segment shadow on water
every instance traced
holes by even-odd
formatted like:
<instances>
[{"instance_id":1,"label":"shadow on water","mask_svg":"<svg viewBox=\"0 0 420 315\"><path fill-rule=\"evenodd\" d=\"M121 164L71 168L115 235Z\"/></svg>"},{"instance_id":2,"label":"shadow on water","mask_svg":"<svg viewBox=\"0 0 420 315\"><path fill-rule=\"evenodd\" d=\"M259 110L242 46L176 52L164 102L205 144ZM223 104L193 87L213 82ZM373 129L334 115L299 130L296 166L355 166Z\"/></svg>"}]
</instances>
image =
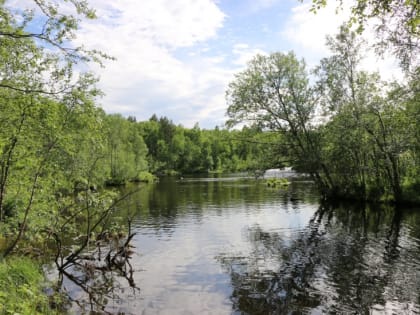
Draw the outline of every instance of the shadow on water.
<instances>
[{"instance_id":1,"label":"shadow on water","mask_svg":"<svg viewBox=\"0 0 420 315\"><path fill-rule=\"evenodd\" d=\"M231 256L224 254L217 257L224 269L230 276L232 288L231 300L235 314L326 314L370 314L375 311L379 313L420 314L420 267L417 260L420 255L420 241L418 229L414 230L402 222L409 220L419 221L418 211L404 211L397 209L383 207L377 208L361 205L333 205L322 204L315 213L306 228L289 239L280 232L264 231L260 226L253 226L248 231L248 239L253 247L252 253L246 257Z\"/></svg>"}]
</instances>

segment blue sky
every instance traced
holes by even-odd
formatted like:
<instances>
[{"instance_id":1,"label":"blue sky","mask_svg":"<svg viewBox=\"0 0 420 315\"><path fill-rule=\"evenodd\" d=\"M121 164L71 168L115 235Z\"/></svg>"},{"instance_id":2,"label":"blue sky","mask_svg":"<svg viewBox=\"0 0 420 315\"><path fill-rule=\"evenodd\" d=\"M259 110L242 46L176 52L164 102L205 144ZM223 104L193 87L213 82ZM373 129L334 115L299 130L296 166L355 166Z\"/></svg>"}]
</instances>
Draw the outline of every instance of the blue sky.
<instances>
[{"instance_id":1,"label":"blue sky","mask_svg":"<svg viewBox=\"0 0 420 315\"><path fill-rule=\"evenodd\" d=\"M139 120L146 120L154 114L167 117L175 123L190 127L197 123L203 128L222 126L226 119L225 91L229 82L233 80L234 74L244 69L247 63L256 53L265 54L276 51L295 51L296 55L305 59L309 67L316 65L320 58L329 54L324 44L326 35L336 33L339 25L348 17L349 5L336 14L336 2L331 0L329 6L315 15L309 11L311 1L285 0L89 0L90 5L96 9L98 20L82 22L75 44L101 50L115 57L116 61L107 61L104 69L94 65L89 66L101 79L99 86L105 94L99 102L106 112L135 116ZM366 56L365 66L370 70L380 70L389 78L397 66L390 60L380 61L371 53ZM33 2L26 0L9 0L19 6Z\"/></svg>"}]
</instances>

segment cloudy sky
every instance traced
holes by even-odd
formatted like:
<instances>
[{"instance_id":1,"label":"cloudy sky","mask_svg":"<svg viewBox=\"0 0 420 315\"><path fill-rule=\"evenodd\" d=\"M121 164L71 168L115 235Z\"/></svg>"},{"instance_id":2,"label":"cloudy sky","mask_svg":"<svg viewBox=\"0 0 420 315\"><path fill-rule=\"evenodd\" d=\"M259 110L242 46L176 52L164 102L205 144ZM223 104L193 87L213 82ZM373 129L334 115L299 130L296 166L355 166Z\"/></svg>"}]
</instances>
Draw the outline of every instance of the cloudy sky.
<instances>
[{"instance_id":1,"label":"cloudy sky","mask_svg":"<svg viewBox=\"0 0 420 315\"><path fill-rule=\"evenodd\" d=\"M116 61L106 62L106 68L92 67L101 79L99 86L107 95L99 101L107 112L135 116L139 120L149 119L154 113L159 116L166 116L175 123L191 128L197 121L202 128L222 126L225 120L226 103L224 97L227 84L232 80L235 73L244 69L248 60L257 53L294 50L298 57L304 57L310 67L329 53L324 45L326 34L334 34L347 15L345 10L336 14L336 1L328 1L332 4L315 15L309 11L311 1L285 0L88 0L92 7L96 9L98 19L82 23L76 42L90 48L98 49L115 57ZM384 65L371 55L366 63L371 70L392 69L393 65L388 62Z\"/></svg>"}]
</instances>

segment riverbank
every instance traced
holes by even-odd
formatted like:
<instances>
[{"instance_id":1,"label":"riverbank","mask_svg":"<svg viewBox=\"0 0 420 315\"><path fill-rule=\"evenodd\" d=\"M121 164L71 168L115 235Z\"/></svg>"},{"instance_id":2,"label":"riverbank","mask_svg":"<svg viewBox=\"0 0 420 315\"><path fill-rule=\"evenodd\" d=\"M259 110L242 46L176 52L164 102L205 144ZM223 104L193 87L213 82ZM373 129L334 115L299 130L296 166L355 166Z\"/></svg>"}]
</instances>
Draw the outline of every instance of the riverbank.
<instances>
[{"instance_id":1,"label":"riverbank","mask_svg":"<svg viewBox=\"0 0 420 315\"><path fill-rule=\"evenodd\" d=\"M54 303L56 305L60 303L56 298L47 296L46 291L47 283L45 280L40 264L34 260L24 257L11 257L0 262L0 314L12 314L31 315L60 314L60 311L51 307Z\"/></svg>"}]
</instances>

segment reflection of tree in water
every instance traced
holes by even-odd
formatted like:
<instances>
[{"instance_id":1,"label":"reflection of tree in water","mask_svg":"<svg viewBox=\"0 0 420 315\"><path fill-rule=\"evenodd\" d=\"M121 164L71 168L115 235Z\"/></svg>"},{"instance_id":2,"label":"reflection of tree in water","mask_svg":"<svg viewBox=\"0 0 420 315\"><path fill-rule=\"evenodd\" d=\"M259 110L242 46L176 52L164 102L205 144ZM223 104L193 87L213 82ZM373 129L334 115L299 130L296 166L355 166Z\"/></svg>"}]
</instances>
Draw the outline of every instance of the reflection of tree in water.
<instances>
[{"instance_id":1,"label":"reflection of tree in water","mask_svg":"<svg viewBox=\"0 0 420 315\"><path fill-rule=\"evenodd\" d=\"M119 268L113 268L113 270L99 269L94 269L91 265L78 266L68 272L63 270L60 276L63 280L61 283L61 290L67 294L71 302L75 303L78 307L78 311L89 312L92 314L115 314L112 310L112 305L117 304L124 289L120 287L119 280L126 279L133 291L138 290L133 281L133 270L128 261ZM82 297L73 298L71 292L74 288L81 289Z\"/></svg>"},{"instance_id":2,"label":"reflection of tree in water","mask_svg":"<svg viewBox=\"0 0 420 315\"><path fill-rule=\"evenodd\" d=\"M120 239L107 239L98 241L94 250L90 251L86 254L82 254L72 257L70 263L63 267L59 268L59 281L58 285L60 289L70 300L70 301L78 306L78 312L93 314L121 314L119 307L119 301L122 297L119 295L124 295L125 285L120 282L125 281L135 294L139 290L134 281L133 275L134 271L130 262L132 252L129 244L132 238L135 234L134 233ZM115 304L117 307L114 313ZM73 296L75 292L78 296Z\"/></svg>"},{"instance_id":3,"label":"reflection of tree in water","mask_svg":"<svg viewBox=\"0 0 420 315\"><path fill-rule=\"evenodd\" d=\"M366 208L360 210L343 207L332 210L321 205L304 231L298 231L290 237L281 231L265 232L258 226L250 227L248 236L253 249L249 257L230 257L222 254L219 259L230 275L233 289L231 297L235 311L247 314L283 314L308 312L315 309L323 313L350 313L365 314L374 309L380 311L394 307L399 310L405 307L412 313L420 312L420 303L419 299L420 285L418 259L419 245L408 241L401 212L390 209L386 211ZM400 245L405 240L404 248Z\"/></svg>"},{"instance_id":4,"label":"reflection of tree in water","mask_svg":"<svg viewBox=\"0 0 420 315\"><path fill-rule=\"evenodd\" d=\"M325 212L320 208L311 222L311 228L305 236L299 236L295 244L288 246L287 242L280 233L262 231L259 226L251 228L249 232L249 239L253 246L253 251L249 257L220 257L222 264L230 272L233 288L232 299L235 310L249 314L283 314L291 310L300 311L310 308L316 308L320 303L320 295L312 285L314 278L316 263L316 249L324 235L319 224Z\"/></svg>"}]
</instances>

